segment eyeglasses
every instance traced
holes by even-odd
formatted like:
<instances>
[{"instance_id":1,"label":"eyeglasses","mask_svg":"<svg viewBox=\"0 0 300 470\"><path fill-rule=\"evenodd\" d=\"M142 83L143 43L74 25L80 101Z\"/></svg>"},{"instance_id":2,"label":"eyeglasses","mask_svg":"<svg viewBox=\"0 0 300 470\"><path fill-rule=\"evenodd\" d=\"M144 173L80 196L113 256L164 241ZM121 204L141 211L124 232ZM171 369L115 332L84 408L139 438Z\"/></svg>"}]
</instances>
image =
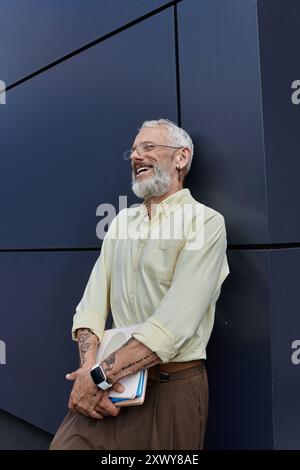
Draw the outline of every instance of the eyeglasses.
<instances>
[{"instance_id":1,"label":"eyeglasses","mask_svg":"<svg viewBox=\"0 0 300 470\"><path fill-rule=\"evenodd\" d=\"M123 160L127 160L131 159L132 154L136 151L137 152L139 156L143 156L152 151L157 147L161 147L177 149L183 148L174 146L160 144L146 143L142 143L138 145L127 151L123 154Z\"/></svg>"}]
</instances>

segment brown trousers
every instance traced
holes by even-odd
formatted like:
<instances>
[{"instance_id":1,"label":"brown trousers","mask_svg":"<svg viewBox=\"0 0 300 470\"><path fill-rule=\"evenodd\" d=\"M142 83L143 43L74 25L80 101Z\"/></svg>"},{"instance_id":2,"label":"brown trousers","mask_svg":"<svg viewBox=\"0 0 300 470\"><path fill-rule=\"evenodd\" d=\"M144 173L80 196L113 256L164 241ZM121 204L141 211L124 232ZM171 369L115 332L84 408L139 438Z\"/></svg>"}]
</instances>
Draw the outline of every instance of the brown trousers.
<instances>
[{"instance_id":1,"label":"brown trousers","mask_svg":"<svg viewBox=\"0 0 300 470\"><path fill-rule=\"evenodd\" d=\"M208 385L205 367L203 363L198 366L171 374L168 383L148 378L145 400L142 405L123 407L117 417L109 416L102 420L98 420L69 412L57 432L50 446L50 450L162 450L197 450L203 448L203 444L207 419L208 403Z\"/></svg>"}]
</instances>

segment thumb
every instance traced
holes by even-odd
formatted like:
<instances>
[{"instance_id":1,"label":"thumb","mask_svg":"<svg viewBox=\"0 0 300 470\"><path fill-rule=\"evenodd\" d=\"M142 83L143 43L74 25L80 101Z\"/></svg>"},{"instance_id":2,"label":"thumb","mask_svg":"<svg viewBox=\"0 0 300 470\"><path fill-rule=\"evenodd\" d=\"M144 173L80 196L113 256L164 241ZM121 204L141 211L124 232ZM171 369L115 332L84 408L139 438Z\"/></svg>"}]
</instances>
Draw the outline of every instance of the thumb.
<instances>
[{"instance_id":1,"label":"thumb","mask_svg":"<svg viewBox=\"0 0 300 470\"><path fill-rule=\"evenodd\" d=\"M78 371L77 369L76 371L75 371L71 373L66 374L66 379L70 381L75 381L77 377Z\"/></svg>"},{"instance_id":2,"label":"thumb","mask_svg":"<svg viewBox=\"0 0 300 470\"><path fill-rule=\"evenodd\" d=\"M116 382L113 386L112 389L115 391L120 393L124 391L124 387L120 382Z\"/></svg>"}]
</instances>

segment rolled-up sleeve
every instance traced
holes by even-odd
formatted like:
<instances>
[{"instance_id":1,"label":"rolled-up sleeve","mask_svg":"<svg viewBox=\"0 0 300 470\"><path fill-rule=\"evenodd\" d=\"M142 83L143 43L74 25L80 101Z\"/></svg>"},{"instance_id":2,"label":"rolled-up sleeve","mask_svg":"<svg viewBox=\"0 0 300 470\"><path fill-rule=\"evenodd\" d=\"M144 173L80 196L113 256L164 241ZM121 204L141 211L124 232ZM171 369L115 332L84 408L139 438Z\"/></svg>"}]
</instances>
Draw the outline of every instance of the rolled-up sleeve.
<instances>
[{"instance_id":1,"label":"rolled-up sleeve","mask_svg":"<svg viewBox=\"0 0 300 470\"><path fill-rule=\"evenodd\" d=\"M163 362L168 362L177 355L180 350L192 336L196 334L202 319L211 304L217 297L216 293L220 290L221 285L229 273L226 255L227 242L224 217L215 210L213 215L207 219L204 225L204 236L202 246L197 250L189 249L186 242L178 257L171 285L155 312L142 324L132 336L157 354Z\"/></svg>"},{"instance_id":2,"label":"rolled-up sleeve","mask_svg":"<svg viewBox=\"0 0 300 470\"><path fill-rule=\"evenodd\" d=\"M110 308L110 304L109 300L110 296L110 285L111 281L110 268L110 252L112 240L108 239L106 235L103 241L100 255L95 263L87 284L82 298L76 308L76 312L73 318L72 337L76 341L76 330L80 328L88 328L101 340L104 332L107 316Z\"/></svg>"}]
</instances>

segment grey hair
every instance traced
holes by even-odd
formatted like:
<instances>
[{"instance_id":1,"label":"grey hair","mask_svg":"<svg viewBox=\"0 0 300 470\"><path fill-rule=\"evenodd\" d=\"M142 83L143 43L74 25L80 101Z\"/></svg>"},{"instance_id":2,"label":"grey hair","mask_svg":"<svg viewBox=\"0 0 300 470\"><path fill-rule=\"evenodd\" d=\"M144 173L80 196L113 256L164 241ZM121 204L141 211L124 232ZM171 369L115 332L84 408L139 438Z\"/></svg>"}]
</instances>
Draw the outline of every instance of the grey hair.
<instances>
[{"instance_id":1,"label":"grey hair","mask_svg":"<svg viewBox=\"0 0 300 470\"><path fill-rule=\"evenodd\" d=\"M194 152L194 146L191 138L187 132L183 129L178 126L173 122L167 119L161 119L157 120L150 120L144 122L139 130L140 131L145 128L153 128L161 125L166 127L170 139L170 143L176 146L189 148L190 152L190 158L188 163L186 167L186 174L189 172L191 165Z\"/></svg>"}]
</instances>

